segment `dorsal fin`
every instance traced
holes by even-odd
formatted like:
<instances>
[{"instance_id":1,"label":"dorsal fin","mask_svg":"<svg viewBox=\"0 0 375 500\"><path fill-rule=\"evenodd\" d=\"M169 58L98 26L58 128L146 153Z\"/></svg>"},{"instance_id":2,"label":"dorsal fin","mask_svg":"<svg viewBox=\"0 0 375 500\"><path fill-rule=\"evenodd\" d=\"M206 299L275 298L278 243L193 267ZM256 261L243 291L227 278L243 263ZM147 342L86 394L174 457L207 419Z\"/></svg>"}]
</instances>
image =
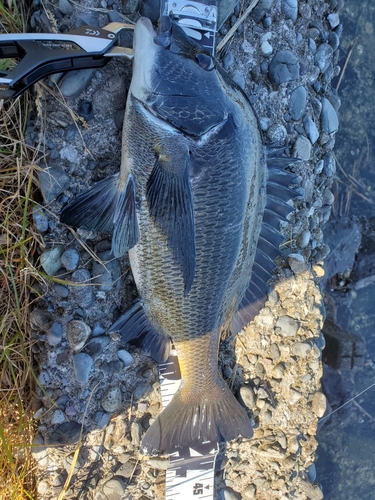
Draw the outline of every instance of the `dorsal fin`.
<instances>
[{"instance_id":1,"label":"dorsal fin","mask_svg":"<svg viewBox=\"0 0 375 500\"><path fill-rule=\"evenodd\" d=\"M230 327L232 334L236 334L257 315L267 299L269 287L268 282L275 267L274 261L280 253L279 245L285 240L279 231L280 221L288 221L287 216L295 209L286 202L300 195L296 190L289 188L289 185L297 180L298 176L284 170L289 164L300 160L273 155L282 153L285 149L270 149L267 155L268 172L267 187L267 197L262 224L250 280L243 297L239 305L237 313L233 316Z\"/></svg>"}]
</instances>

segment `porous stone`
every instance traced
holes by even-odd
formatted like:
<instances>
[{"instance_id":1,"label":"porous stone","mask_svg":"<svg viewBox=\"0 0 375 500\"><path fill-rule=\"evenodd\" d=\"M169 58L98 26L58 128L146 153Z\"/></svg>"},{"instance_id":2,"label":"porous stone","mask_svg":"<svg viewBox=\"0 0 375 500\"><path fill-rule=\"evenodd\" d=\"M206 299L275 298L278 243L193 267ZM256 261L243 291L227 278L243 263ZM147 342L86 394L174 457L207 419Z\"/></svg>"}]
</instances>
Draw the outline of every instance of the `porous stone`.
<instances>
[{"instance_id":1,"label":"porous stone","mask_svg":"<svg viewBox=\"0 0 375 500\"><path fill-rule=\"evenodd\" d=\"M111 387L106 390L101 399L101 405L104 410L109 413L115 412L121 406L122 398L121 390L117 387Z\"/></svg>"},{"instance_id":2,"label":"porous stone","mask_svg":"<svg viewBox=\"0 0 375 500\"><path fill-rule=\"evenodd\" d=\"M93 359L89 354L85 353L79 353L73 357L73 363L76 380L80 383L87 383L89 380L90 372L93 366Z\"/></svg>"},{"instance_id":3,"label":"porous stone","mask_svg":"<svg viewBox=\"0 0 375 500\"><path fill-rule=\"evenodd\" d=\"M271 82L277 85L288 81L295 80L299 78L299 70L297 58L295 56L290 50L281 50L276 53L271 62L269 66L269 77Z\"/></svg>"}]
</instances>

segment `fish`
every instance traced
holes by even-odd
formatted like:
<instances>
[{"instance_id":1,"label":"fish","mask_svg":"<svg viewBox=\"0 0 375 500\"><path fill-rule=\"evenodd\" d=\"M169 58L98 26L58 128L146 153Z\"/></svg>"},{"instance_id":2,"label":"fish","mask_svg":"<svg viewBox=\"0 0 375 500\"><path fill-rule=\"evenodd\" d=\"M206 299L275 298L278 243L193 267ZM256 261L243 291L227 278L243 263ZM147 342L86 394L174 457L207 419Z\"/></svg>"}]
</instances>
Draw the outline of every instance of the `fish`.
<instances>
[{"instance_id":1,"label":"fish","mask_svg":"<svg viewBox=\"0 0 375 500\"><path fill-rule=\"evenodd\" d=\"M120 172L95 184L63 208L60 219L65 224L112 234L112 251L115 257L122 257L127 251L139 296L130 309L113 324L110 331L120 331L124 342L141 340L144 350L161 363L170 355L172 341L177 352L182 379L180 387L169 404L149 427L141 441L141 453L148 455L170 453L208 441L215 443L254 435L248 412L234 396L218 371L218 350L223 330L236 333L256 315L265 302L275 257L280 254L279 246L283 238L277 229L293 209L288 202L296 194L289 186L295 177L284 168L292 160L278 157L273 151L265 152L257 120L247 96L228 76L217 61L198 42L187 36L179 25L167 17L161 18L156 32L148 18L140 18L136 23L133 42L134 54L132 77L127 99L122 138L122 151Z\"/></svg>"}]
</instances>

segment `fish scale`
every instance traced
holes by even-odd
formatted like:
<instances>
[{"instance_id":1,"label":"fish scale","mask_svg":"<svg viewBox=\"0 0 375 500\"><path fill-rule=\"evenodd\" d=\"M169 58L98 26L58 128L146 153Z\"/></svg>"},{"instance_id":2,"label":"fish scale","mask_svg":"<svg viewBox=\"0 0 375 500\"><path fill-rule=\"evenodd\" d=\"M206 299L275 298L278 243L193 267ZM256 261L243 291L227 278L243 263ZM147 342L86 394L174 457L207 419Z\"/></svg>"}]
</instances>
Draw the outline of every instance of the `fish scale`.
<instances>
[{"instance_id":1,"label":"fish scale","mask_svg":"<svg viewBox=\"0 0 375 500\"><path fill-rule=\"evenodd\" d=\"M140 299L111 327L111 331L120 331L124 342L141 341L149 353L160 362L165 361L170 351L171 339L177 351L182 378L180 387L168 405L151 425L142 439L141 451L146 454L170 453L208 441L214 443L239 437L251 437L252 429L247 412L237 401L218 372L218 351L221 332L229 327L234 334L255 316L267 297L267 286L282 237L277 231L279 222L293 209L286 202L296 193L288 187L294 176L283 171L288 161L269 155L270 175L267 184L267 162L256 119L247 98L202 47L191 39L173 22L162 24L167 32L156 34L149 20L142 18L137 22L134 35L134 61L132 81L128 94L123 133L123 149L120 175L112 178L82 194L63 210L61 220L69 224L93 229L100 226L104 213L107 229L110 211L114 211L112 249L117 258L127 251Z\"/></svg>"}]
</instances>

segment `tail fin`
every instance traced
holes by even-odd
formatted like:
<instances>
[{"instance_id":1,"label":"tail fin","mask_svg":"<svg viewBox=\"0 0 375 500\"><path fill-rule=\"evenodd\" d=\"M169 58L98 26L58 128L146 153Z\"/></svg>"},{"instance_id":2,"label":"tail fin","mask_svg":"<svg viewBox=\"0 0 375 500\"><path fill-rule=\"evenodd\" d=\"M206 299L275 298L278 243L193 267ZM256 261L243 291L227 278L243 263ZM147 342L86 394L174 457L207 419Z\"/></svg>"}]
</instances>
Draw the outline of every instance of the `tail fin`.
<instances>
[{"instance_id":1,"label":"tail fin","mask_svg":"<svg viewBox=\"0 0 375 500\"><path fill-rule=\"evenodd\" d=\"M253 433L249 418L244 408L240 405L224 382L223 382L218 391L213 390L198 399L196 393L190 393L182 386L177 392L170 403L157 418L147 431L141 442L141 452L145 455L155 455L163 453L172 453L182 448L192 447L206 441L214 443L231 440L240 436L247 438L252 437Z\"/></svg>"}]
</instances>

